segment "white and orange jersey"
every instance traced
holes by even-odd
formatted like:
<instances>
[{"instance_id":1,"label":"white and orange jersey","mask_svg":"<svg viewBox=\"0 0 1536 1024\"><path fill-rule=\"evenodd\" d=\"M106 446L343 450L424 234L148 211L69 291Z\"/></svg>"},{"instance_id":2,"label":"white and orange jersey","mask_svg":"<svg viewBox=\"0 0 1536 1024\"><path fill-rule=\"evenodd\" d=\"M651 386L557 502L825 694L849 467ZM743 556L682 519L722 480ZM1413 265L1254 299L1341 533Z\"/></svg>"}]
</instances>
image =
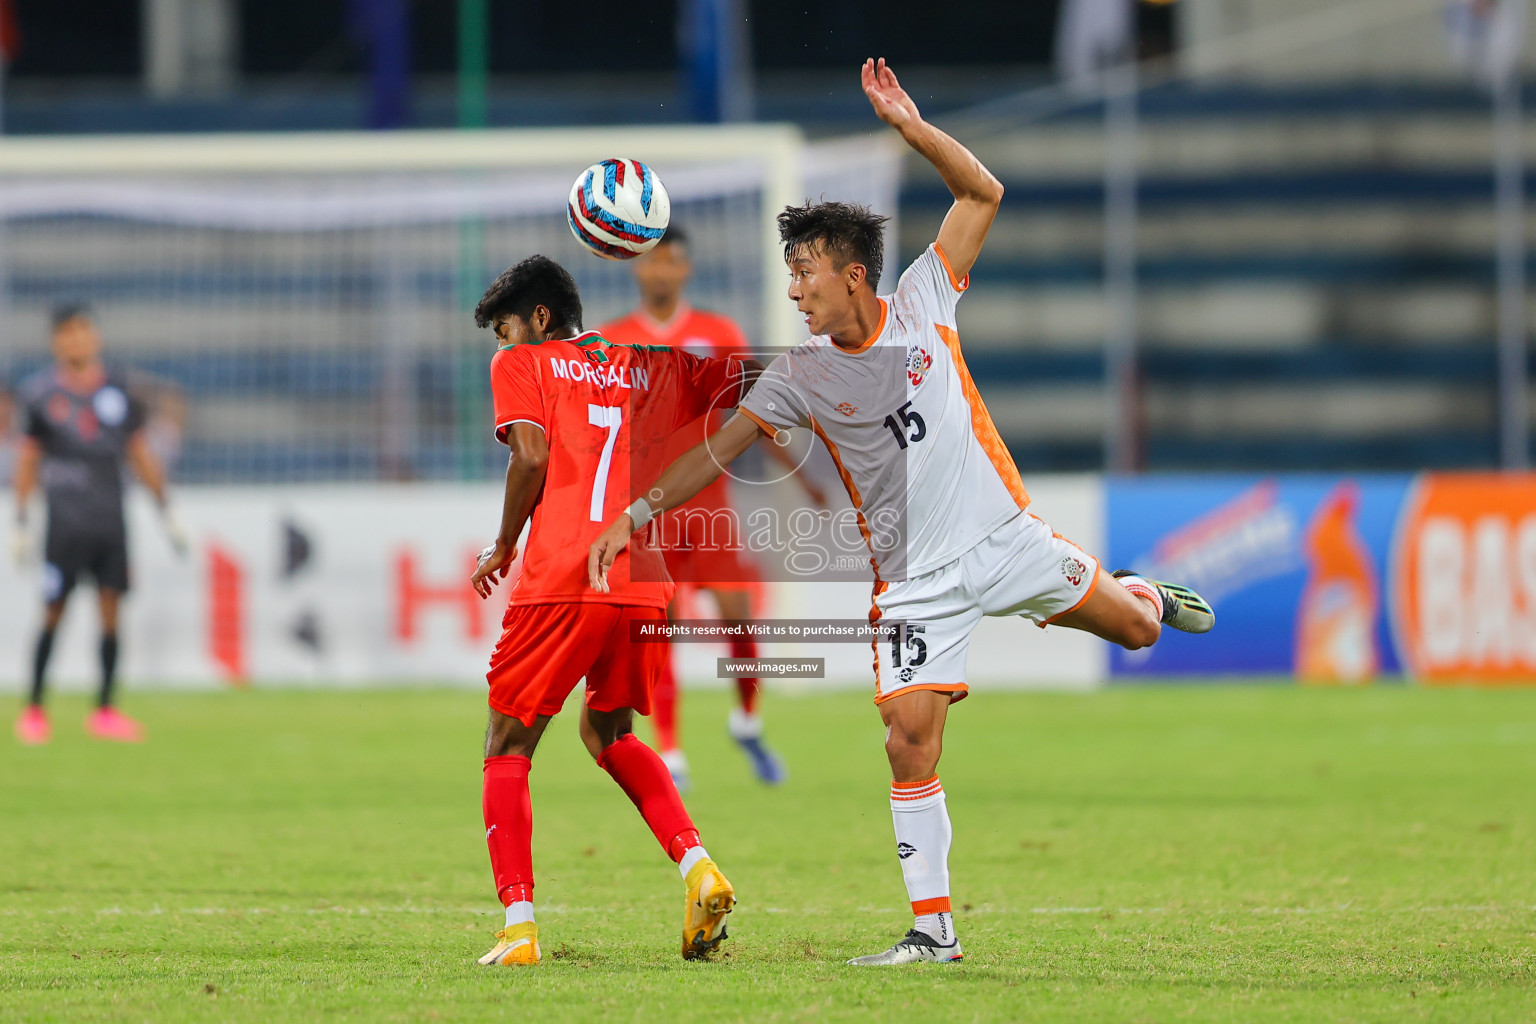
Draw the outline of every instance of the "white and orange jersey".
<instances>
[{"instance_id":1,"label":"white and orange jersey","mask_svg":"<svg viewBox=\"0 0 1536 1024\"><path fill-rule=\"evenodd\" d=\"M796 426L811 428L827 447L854 505L879 579L896 582L951 564L1027 507L1030 498L973 382L961 354L955 312L969 279L955 279L942 250L933 244L904 272L893 295L881 298L882 318L874 336L858 350L842 349L825 336L814 337L774 359L738 408L768 434Z\"/></svg>"}]
</instances>

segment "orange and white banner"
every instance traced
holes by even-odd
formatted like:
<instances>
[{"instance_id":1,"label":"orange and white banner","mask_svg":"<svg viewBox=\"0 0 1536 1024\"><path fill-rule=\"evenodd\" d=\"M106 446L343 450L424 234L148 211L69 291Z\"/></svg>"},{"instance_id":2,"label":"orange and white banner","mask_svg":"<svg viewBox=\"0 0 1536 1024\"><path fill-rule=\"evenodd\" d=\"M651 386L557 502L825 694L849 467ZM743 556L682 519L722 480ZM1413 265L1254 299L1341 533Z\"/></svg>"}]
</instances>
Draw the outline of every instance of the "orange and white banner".
<instances>
[{"instance_id":1,"label":"orange and white banner","mask_svg":"<svg viewBox=\"0 0 1536 1024\"><path fill-rule=\"evenodd\" d=\"M1407 494L1395 538L1389 588L1393 630L1404 668L1413 678L1436 685L1470 681L1511 684L1536 684L1536 475L1488 474L1425 474L1416 479Z\"/></svg>"}]
</instances>

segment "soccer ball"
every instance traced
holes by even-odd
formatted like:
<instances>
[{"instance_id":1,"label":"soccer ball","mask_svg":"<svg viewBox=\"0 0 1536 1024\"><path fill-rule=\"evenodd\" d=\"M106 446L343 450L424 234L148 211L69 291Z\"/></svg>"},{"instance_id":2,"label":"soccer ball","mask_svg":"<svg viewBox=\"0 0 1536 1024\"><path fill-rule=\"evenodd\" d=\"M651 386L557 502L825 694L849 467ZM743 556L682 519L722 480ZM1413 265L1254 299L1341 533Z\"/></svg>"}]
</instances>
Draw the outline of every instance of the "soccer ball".
<instances>
[{"instance_id":1,"label":"soccer ball","mask_svg":"<svg viewBox=\"0 0 1536 1024\"><path fill-rule=\"evenodd\" d=\"M580 174L571 188L568 204L568 221L572 232L580 243L594 254L605 259L624 260L646 253L660 241L669 223L670 203L668 193L657 175L646 165L637 160L609 159L593 165Z\"/></svg>"}]
</instances>

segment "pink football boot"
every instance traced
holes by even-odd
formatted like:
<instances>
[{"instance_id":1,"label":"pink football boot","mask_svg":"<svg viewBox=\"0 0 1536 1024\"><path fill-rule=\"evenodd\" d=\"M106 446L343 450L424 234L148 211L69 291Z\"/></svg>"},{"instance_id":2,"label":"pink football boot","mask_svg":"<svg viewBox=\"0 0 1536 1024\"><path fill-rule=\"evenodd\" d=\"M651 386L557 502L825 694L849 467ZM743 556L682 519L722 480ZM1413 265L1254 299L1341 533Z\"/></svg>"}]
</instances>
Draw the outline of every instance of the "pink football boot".
<instances>
[{"instance_id":1,"label":"pink football boot","mask_svg":"<svg viewBox=\"0 0 1536 1024\"><path fill-rule=\"evenodd\" d=\"M94 738L119 742L138 743L145 739L145 731L140 724L112 707L99 708L87 718L85 724L87 733Z\"/></svg>"},{"instance_id":2,"label":"pink football boot","mask_svg":"<svg viewBox=\"0 0 1536 1024\"><path fill-rule=\"evenodd\" d=\"M45 711L39 706L29 705L15 721L15 734L19 742L30 745L41 745L47 743L51 736L51 726Z\"/></svg>"}]
</instances>

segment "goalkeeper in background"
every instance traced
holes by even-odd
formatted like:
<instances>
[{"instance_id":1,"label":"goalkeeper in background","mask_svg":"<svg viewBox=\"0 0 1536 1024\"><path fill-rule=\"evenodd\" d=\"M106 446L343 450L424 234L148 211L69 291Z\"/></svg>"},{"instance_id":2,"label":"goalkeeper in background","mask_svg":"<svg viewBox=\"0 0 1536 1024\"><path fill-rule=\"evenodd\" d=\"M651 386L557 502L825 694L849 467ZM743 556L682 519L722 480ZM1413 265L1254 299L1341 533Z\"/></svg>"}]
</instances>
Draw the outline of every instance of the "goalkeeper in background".
<instances>
[{"instance_id":1,"label":"goalkeeper in background","mask_svg":"<svg viewBox=\"0 0 1536 1024\"><path fill-rule=\"evenodd\" d=\"M29 501L40 480L48 510L43 573L44 621L34 649L30 698L16 723L16 735L23 743L40 744L50 739L51 727L43 707L44 682L56 632L73 589L83 575L96 584L101 623L100 654L101 680L97 709L86 719L86 731L95 738L131 742L143 740L143 728L112 706L118 652L119 601L130 585L123 500L125 463L154 496L173 546L182 554L187 549L184 535L168 512L163 469L144 439L145 405L121 373L106 366L101 359L101 337L87 307L69 304L56 310L51 324L54 365L25 380L17 395L23 437L14 468L15 511L14 550L18 562L27 561L34 547Z\"/></svg>"}]
</instances>

